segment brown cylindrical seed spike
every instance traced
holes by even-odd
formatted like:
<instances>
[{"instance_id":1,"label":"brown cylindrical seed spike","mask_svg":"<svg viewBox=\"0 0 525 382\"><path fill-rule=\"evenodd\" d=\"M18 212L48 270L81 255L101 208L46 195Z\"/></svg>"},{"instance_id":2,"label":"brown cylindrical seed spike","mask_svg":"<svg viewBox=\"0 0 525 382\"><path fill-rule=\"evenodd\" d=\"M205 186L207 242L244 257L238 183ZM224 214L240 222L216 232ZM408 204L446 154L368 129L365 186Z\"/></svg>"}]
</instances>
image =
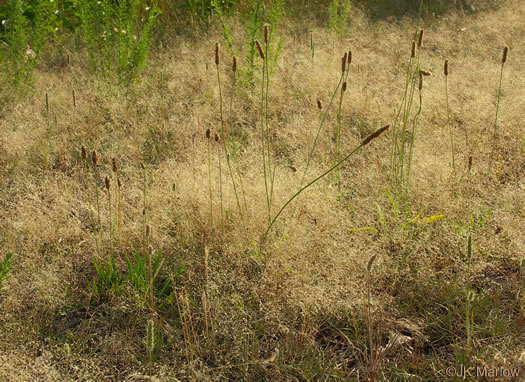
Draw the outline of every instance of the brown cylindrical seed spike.
<instances>
[{"instance_id":1,"label":"brown cylindrical seed spike","mask_svg":"<svg viewBox=\"0 0 525 382\"><path fill-rule=\"evenodd\" d=\"M421 48L423 40L424 31L422 28L419 35L418 44L418 48Z\"/></svg>"},{"instance_id":2,"label":"brown cylindrical seed spike","mask_svg":"<svg viewBox=\"0 0 525 382\"><path fill-rule=\"evenodd\" d=\"M220 43L217 42L215 46L215 62L217 66L220 64Z\"/></svg>"},{"instance_id":3,"label":"brown cylindrical seed spike","mask_svg":"<svg viewBox=\"0 0 525 382\"><path fill-rule=\"evenodd\" d=\"M68 53L67 58L67 63L69 67L70 64L70 56Z\"/></svg>"},{"instance_id":4,"label":"brown cylindrical seed spike","mask_svg":"<svg viewBox=\"0 0 525 382\"><path fill-rule=\"evenodd\" d=\"M265 56L261 45L259 41L257 40L255 41L258 52L260 56L264 61L265 57Z\"/></svg>"},{"instance_id":5,"label":"brown cylindrical seed spike","mask_svg":"<svg viewBox=\"0 0 525 382\"><path fill-rule=\"evenodd\" d=\"M267 23L264 27L264 42L267 43L269 42L269 26Z\"/></svg>"},{"instance_id":6,"label":"brown cylindrical seed spike","mask_svg":"<svg viewBox=\"0 0 525 382\"><path fill-rule=\"evenodd\" d=\"M322 104L320 100L317 100L317 103L318 109L322 110Z\"/></svg>"},{"instance_id":7,"label":"brown cylindrical seed spike","mask_svg":"<svg viewBox=\"0 0 525 382\"><path fill-rule=\"evenodd\" d=\"M214 138L215 142L219 142L219 136L216 132Z\"/></svg>"},{"instance_id":8,"label":"brown cylindrical seed spike","mask_svg":"<svg viewBox=\"0 0 525 382\"><path fill-rule=\"evenodd\" d=\"M235 56L233 56L233 59L232 70L235 74L237 70L237 57Z\"/></svg>"},{"instance_id":9,"label":"brown cylindrical seed spike","mask_svg":"<svg viewBox=\"0 0 525 382\"><path fill-rule=\"evenodd\" d=\"M206 132L206 137L209 141L211 134L211 130L208 128Z\"/></svg>"},{"instance_id":10,"label":"brown cylindrical seed spike","mask_svg":"<svg viewBox=\"0 0 525 382\"><path fill-rule=\"evenodd\" d=\"M105 185L107 190L111 189L110 188L110 181L108 177L106 175L105 180Z\"/></svg>"},{"instance_id":11,"label":"brown cylindrical seed spike","mask_svg":"<svg viewBox=\"0 0 525 382\"><path fill-rule=\"evenodd\" d=\"M119 188L123 187L122 186L122 184L120 178L117 178L117 183Z\"/></svg>"},{"instance_id":12,"label":"brown cylindrical seed spike","mask_svg":"<svg viewBox=\"0 0 525 382\"><path fill-rule=\"evenodd\" d=\"M423 75L421 71L419 73L419 82L418 89L421 91L423 87Z\"/></svg>"},{"instance_id":13,"label":"brown cylindrical seed spike","mask_svg":"<svg viewBox=\"0 0 525 382\"><path fill-rule=\"evenodd\" d=\"M424 70L420 70L420 73L424 76L431 76L431 72L426 71Z\"/></svg>"},{"instance_id":14,"label":"brown cylindrical seed spike","mask_svg":"<svg viewBox=\"0 0 525 382\"><path fill-rule=\"evenodd\" d=\"M342 91L345 92L347 88L347 82L345 81L342 86Z\"/></svg>"},{"instance_id":15,"label":"brown cylindrical seed spike","mask_svg":"<svg viewBox=\"0 0 525 382\"><path fill-rule=\"evenodd\" d=\"M472 158L473 160L472 156L469 156L468 163L468 171L470 172L472 165Z\"/></svg>"},{"instance_id":16,"label":"brown cylindrical seed spike","mask_svg":"<svg viewBox=\"0 0 525 382\"><path fill-rule=\"evenodd\" d=\"M352 60L352 53L350 49L348 52L347 58L347 62L349 66L350 65Z\"/></svg>"},{"instance_id":17,"label":"brown cylindrical seed spike","mask_svg":"<svg viewBox=\"0 0 525 382\"><path fill-rule=\"evenodd\" d=\"M390 125L388 125L386 126L381 128L372 133L363 140L362 145L363 146L364 146L369 143L374 139L378 137L390 127Z\"/></svg>"},{"instance_id":18,"label":"brown cylindrical seed spike","mask_svg":"<svg viewBox=\"0 0 525 382\"><path fill-rule=\"evenodd\" d=\"M85 162L87 159L87 151L85 147L86 146L82 146L81 150L82 154L82 158Z\"/></svg>"},{"instance_id":19,"label":"brown cylindrical seed spike","mask_svg":"<svg viewBox=\"0 0 525 382\"><path fill-rule=\"evenodd\" d=\"M346 51L344 55L342 58L342 72L344 73L346 70L347 55Z\"/></svg>"},{"instance_id":20,"label":"brown cylindrical seed spike","mask_svg":"<svg viewBox=\"0 0 525 382\"><path fill-rule=\"evenodd\" d=\"M504 64L505 63L507 58L508 48L509 47L505 46L503 52L502 60L502 64Z\"/></svg>"},{"instance_id":21,"label":"brown cylindrical seed spike","mask_svg":"<svg viewBox=\"0 0 525 382\"><path fill-rule=\"evenodd\" d=\"M414 40L412 43L411 58L415 58L416 48L416 43Z\"/></svg>"},{"instance_id":22,"label":"brown cylindrical seed spike","mask_svg":"<svg viewBox=\"0 0 525 382\"><path fill-rule=\"evenodd\" d=\"M93 151L92 156L92 161L95 166L98 164L98 157L96 151Z\"/></svg>"},{"instance_id":23,"label":"brown cylindrical seed spike","mask_svg":"<svg viewBox=\"0 0 525 382\"><path fill-rule=\"evenodd\" d=\"M145 170L145 166L144 163L141 162L140 165L141 169L144 170Z\"/></svg>"},{"instance_id":24,"label":"brown cylindrical seed spike","mask_svg":"<svg viewBox=\"0 0 525 382\"><path fill-rule=\"evenodd\" d=\"M448 76L449 71L448 68L449 70L448 65L448 60L445 60L444 65L444 75L447 76Z\"/></svg>"},{"instance_id":25,"label":"brown cylindrical seed spike","mask_svg":"<svg viewBox=\"0 0 525 382\"><path fill-rule=\"evenodd\" d=\"M146 236L149 237L151 232L150 226L148 225L146 225Z\"/></svg>"},{"instance_id":26,"label":"brown cylindrical seed spike","mask_svg":"<svg viewBox=\"0 0 525 382\"><path fill-rule=\"evenodd\" d=\"M112 166L113 172L117 172L118 170L118 166L116 158L112 158Z\"/></svg>"}]
</instances>

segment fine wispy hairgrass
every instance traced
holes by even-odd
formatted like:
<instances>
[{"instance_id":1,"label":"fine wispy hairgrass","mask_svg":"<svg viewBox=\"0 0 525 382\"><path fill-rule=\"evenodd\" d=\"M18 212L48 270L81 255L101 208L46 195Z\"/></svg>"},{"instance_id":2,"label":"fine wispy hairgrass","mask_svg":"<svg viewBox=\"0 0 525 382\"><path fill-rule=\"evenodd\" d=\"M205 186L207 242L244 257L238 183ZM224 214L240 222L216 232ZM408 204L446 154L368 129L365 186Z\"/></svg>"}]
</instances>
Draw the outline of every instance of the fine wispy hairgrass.
<instances>
[{"instance_id":1,"label":"fine wispy hairgrass","mask_svg":"<svg viewBox=\"0 0 525 382\"><path fill-rule=\"evenodd\" d=\"M503 50L502 58L501 63L501 68L500 72L498 89L497 93L496 108L494 124L492 137L491 152L489 160L489 173L491 172L495 153L498 142L498 130L497 125L501 96L501 92L503 77L503 72L505 64L507 60L508 48L506 45Z\"/></svg>"}]
</instances>

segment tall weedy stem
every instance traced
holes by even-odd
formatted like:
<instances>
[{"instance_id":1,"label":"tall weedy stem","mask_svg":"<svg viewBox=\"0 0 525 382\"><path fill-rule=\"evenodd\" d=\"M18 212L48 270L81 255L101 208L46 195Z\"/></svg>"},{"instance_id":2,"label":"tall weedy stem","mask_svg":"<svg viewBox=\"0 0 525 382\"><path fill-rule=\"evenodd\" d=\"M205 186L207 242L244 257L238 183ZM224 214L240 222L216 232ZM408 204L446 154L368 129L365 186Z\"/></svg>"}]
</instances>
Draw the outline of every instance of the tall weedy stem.
<instances>
[{"instance_id":1,"label":"tall weedy stem","mask_svg":"<svg viewBox=\"0 0 525 382\"><path fill-rule=\"evenodd\" d=\"M145 164L141 162L140 166L141 166L143 178L143 207L142 211L143 221L143 253L147 255L147 226L147 197L146 193L147 183L147 179L146 174L147 176L146 168Z\"/></svg>"},{"instance_id":2,"label":"tall weedy stem","mask_svg":"<svg viewBox=\"0 0 525 382\"><path fill-rule=\"evenodd\" d=\"M224 214L223 203L223 198L222 177L222 164L220 151L221 149L219 142L219 136L216 132L214 138L214 139L217 144L218 169L219 169L219 187L220 207L221 227L223 227L223 218Z\"/></svg>"},{"instance_id":3,"label":"tall weedy stem","mask_svg":"<svg viewBox=\"0 0 525 382\"><path fill-rule=\"evenodd\" d=\"M112 158L112 169L114 173L116 178L117 188L116 190L117 194L117 203L118 201L117 208L117 224L118 236L119 246L121 242L121 226L122 222L121 213L122 212L121 205L121 190L122 184L120 180L118 169L118 164L116 158Z\"/></svg>"},{"instance_id":4,"label":"tall weedy stem","mask_svg":"<svg viewBox=\"0 0 525 382\"><path fill-rule=\"evenodd\" d=\"M492 139L492 144L491 153L489 161L489 173L491 172L493 161L498 139L498 133L497 124L501 95L501 91L504 67L507 59L508 49L506 45L503 50L503 51L499 81L497 96L496 108L494 125Z\"/></svg>"},{"instance_id":5,"label":"tall weedy stem","mask_svg":"<svg viewBox=\"0 0 525 382\"><path fill-rule=\"evenodd\" d=\"M220 105L221 129L221 136L222 146L225 154L230 176L231 179L242 224L244 225L244 218L238 195L236 182L230 159L230 150L227 148L224 129L223 110L223 106L221 85L219 65L220 65L220 44L216 42L215 51L215 60L217 73L217 77L219 89ZM233 79L232 90L230 100L230 109L229 118L230 132L233 132L233 121L232 110L234 89L237 69L237 57L233 56L233 61L232 67L233 75ZM219 165L220 189L221 213L221 225L223 218L223 208L221 164L220 154L218 151ZM236 157L236 152L235 141L233 137L231 137L233 156ZM216 133L215 139L218 143L219 139ZM240 177L240 171L238 171L239 179ZM242 190L242 179L240 182Z\"/></svg>"},{"instance_id":6,"label":"tall weedy stem","mask_svg":"<svg viewBox=\"0 0 525 382\"><path fill-rule=\"evenodd\" d=\"M352 53L350 50L347 54L346 51L342 59L342 72L344 77L344 81L341 88L338 107L337 120L337 124L335 138L335 146L334 163L337 163L339 161L341 149L341 135L342 113L342 104L344 95L347 89L347 80L349 73L349 66L351 62L352 58ZM335 172L339 182L339 168Z\"/></svg>"},{"instance_id":7,"label":"tall weedy stem","mask_svg":"<svg viewBox=\"0 0 525 382\"><path fill-rule=\"evenodd\" d=\"M210 149L211 141L211 130L208 128L206 132L207 145L208 151L208 180L209 196L210 218L210 230L214 229L213 228L213 207L212 186L211 164L211 147Z\"/></svg>"},{"instance_id":8,"label":"tall weedy stem","mask_svg":"<svg viewBox=\"0 0 525 382\"><path fill-rule=\"evenodd\" d=\"M92 156L92 161L94 170L95 178L94 186L95 188L96 201L98 218L98 226L100 237L100 241L102 241L102 229L101 222L100 209L99 196L98 183L99 177L97 165L98 165L98 157L96 151L93 151Z\"/></svg>"},{"instance_id":9,"label":"tall weedy stem","mask_svg":"<svg viewBox=\"0 0 525 382\"><path fill-rule=\"evenodd\" d=\"M268 221L270 225L271 216L270 193L268 182L268 177L271 172L271 168L267 165L267 156L269 157L270 153L267 150L268 146L266 142L268 138L267 133L265 126L265 110L264 106L265 98L265 89L266 63L266 57L260 42L256 40L256 46L260 57L263 61L262 73L261 90L261 109L260 113L261 125L261 146L263 166L263 172L267 205Z\"/></svg>"},{"instance_id":10,"label":"tall weedy stem","mask_svg":"<svg viewBox=\"0 0 525 382\"><path fill-rule=\"evenodd\" d=\"M448 93L448 83L449 67L448 60L445 60L444 65L445 86L446 94L447 119L447 123L449 130L451 146L452 161L453 175L455 179L456 174L455 157L455 152L453 134L452 125L451 127L450 118L449 98Z\"/></svg>"},{"instance_id":11,"label":"tall weedy stem","mask_svg":"<svg viewBox=\"0 0 525 382\"><path fill-rule=\"evenodd\" d=\"M110 180L109 179L106 175L105 180L105 184L106 190L108 197L108 212L109 232L109 238L111 250L111 256L113 256L113 243L112 216L111 205L111 201Z\"/></svg>"}]
</instances>

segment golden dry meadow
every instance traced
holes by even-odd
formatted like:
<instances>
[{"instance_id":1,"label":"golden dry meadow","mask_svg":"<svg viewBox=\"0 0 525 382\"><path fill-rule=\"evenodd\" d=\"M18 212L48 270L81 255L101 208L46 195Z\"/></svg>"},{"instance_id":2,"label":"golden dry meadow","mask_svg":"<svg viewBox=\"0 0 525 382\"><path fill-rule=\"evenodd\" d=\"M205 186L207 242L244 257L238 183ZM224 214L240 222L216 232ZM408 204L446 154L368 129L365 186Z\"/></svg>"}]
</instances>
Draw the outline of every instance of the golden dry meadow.
<instances>
[{"instance_id":1,"label":"golden dry meadow","mask_svg":"<svg viewBox=\"0 0 525 382\"><path fill-rule=\"evenodd\" d=\"M231 13L207 19L205 26L187 22L193 31L156 38L143 72L133 74L131 85L122 86L90 71L88 51L75 38L61 43L61 49L25 53L22 65L34 65L32 86L23 91L4 80L0 120L0 381L253 381L401 381L484 380L523 381L525 370L525 1L506 0L468 11L456 7L441 14L374 17L352 3L346 29L331 28L304 2L285 12L277 30L270 22L254 31L253 78L247 77L245 20ZM161 19L171 11L165 2Z\"/></svg>"}]
</instances>

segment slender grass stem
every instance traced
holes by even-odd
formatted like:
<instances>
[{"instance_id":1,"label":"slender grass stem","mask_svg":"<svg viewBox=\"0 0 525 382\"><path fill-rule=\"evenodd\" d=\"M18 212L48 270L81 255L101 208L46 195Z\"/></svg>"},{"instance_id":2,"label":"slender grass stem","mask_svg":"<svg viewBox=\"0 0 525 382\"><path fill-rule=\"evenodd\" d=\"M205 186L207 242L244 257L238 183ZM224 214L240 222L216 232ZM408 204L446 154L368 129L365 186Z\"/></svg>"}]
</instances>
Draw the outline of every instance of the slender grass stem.
<instances>
[{"instance_id":1,"label":"slender grass stem","mask_svg":"<svg viewBox=\"0 0 525 382\"><path fill-rule=\"evenodd\" d=\"M342 159L323 173L311 181L306 185L297 191L281 208L275 216L271 221L267 229L261 238L263 242L277 219L288 205L305 190L312 185L330 173L337 168L348 159L361 148L377 137L382 133L387 130L389 126L385 126L385 127L373 133L366 138L353 150Z\"/></svg>"},{"instance_id":2,"label":"slender grass stem","mask_svg":"<svg viewBox=\"0 0 525 382\"><path fill-rule=\"evenodd\" d=\"M503 74L504 67L507 53L505 47L504 54L504 58L502 61L499 79L499 83L498 87L496 107L495 117L492 138L492 145L490 157L489 162L489 173L491 172L495 153L496 148L498 139L498 133L497 124L501 97L501 93Z\"/></svg>"}]
</instances>

